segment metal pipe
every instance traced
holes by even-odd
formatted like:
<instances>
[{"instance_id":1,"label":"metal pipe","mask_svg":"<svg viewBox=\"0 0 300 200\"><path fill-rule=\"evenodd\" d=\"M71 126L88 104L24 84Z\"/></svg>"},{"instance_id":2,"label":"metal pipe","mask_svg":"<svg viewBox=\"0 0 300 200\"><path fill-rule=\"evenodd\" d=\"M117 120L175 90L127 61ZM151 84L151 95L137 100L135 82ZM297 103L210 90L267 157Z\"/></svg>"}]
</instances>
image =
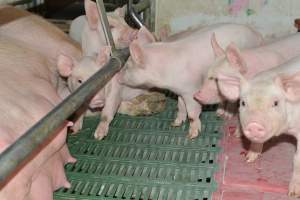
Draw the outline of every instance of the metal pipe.
<instances>
[{"instance_id":1,"label":"metal pipe","mask_svg":"<svg viewBox=\"0 0 300 200\"><path fill-rule=\"evenodd\" d=\"M49 138L55 134L54 130L60 127L65 120L73 113L85 102L91 98L121 69L129 56L129 52L128 49L116 50L108 63L84 83L75 91L32 127L14 143L3 152L0 155L0 185L3 185L7 179L16 171L18 166L23 164L27 158Z\"/></svg>"},{"instance_id":2,"label":"metal pipe","mask_svg":"<svg viewBox=\"0 0 300 200\"><path fill-rule=\"evenodd\" d=\"M151 25L150 22L151 12L150 8L148 9L146 9L143 13L144 19L143 17L144 21L144 22L148 29L150 29Z\"/></svg>"},{"instance_id":3,"label":"metal pipe","mask_svg":"<svg viewBox=\"0 0 300 200\"><path fill-rule=\"evenodd\" d=\"M128 11L128 13L134 21L139 27L140 29L143 25L143 24L136 13L133 7L133 0L129 0L127 9Z\"/></svg>"},{"instance_id":4,"label":"metal pipe","mask_svg":"<svg viewBox=\"0 0 300 200\"><path fill-rule=\"evenodd\" d=\"M96 2L98 10L99 17L104 33L106 41L108 46L111 46L111 51L114 52L116 48L115 47L115 46L111 31L110 32L109 24L105 9L104 5L103 0L96 0Z\"/></svg>"},{"instance_id":5,"label":"metal pipe","mask_svg":"<svg viewBox=\"0 0 300 200\"><path fill-rule=\"evenodd\" d=\"M32 3L32 0L20 0L10 3L7 4L14 6L27 4Z\"/></svg>"}]
</instances>

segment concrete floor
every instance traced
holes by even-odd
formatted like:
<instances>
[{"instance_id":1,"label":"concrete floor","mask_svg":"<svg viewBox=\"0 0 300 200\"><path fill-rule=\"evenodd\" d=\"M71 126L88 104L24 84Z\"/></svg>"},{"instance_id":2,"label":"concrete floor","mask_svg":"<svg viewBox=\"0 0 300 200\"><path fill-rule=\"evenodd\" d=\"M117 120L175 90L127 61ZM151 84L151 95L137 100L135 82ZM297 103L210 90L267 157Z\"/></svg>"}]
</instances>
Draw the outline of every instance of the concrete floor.
<instances>
[{"instance_id":1,"label":"concrete floor","mask_svg":"<svg viewBox=\"0 0 300 200\"><path fill-rule=\"evenodd\" d=\"M297 198L291 198L287 196L289 182L292 174L293 166L293 157L295 150L296 139L287 135L283 135L277 138L272 139L265 144L262 156L252 163L247 163L245 160L245 156L249 146L249 142L244 138L236 138L233 134L237 124L237 120L235 119L226 123L224 127L224 136L219 146L223 149L219 157L219 163L220 169L216 177L218 184L218 189L214 196L213 200L291 200Z\"/></svg>"}]
</instances>

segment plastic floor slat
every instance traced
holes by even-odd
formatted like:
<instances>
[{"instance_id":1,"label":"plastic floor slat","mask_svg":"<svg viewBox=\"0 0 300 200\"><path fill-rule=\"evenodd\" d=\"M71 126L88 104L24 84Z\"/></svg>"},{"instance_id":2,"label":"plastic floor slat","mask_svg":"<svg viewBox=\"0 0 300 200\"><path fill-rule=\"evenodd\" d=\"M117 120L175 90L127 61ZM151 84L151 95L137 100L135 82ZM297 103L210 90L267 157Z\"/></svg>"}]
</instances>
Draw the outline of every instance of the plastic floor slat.
<instances>
[{"instance_id":1,"label":"plastic floor slat","mask_svg":"<svg viewBox=\"0 0 300 200\"><path fill-rule=\"evenodd\" d=\"M91 117L85 118L83 129L78 134L69 136L67 141L72 155L78 159L77 163L73 164L69 164L65 167L68 178L72 185L70 189L61 189L55 192L54 196L56 200L71 200L75 199L96 200L102 199L107 200L121 200L125 199L132 200L209 200L216 189L217 185L214 179L214 175L218 169L217 163L217 159L220 149L218 145L222 135L220 132L223 123L221 119L216 116L214 106L204 108L204 111L201 116L202 124L202 132L199 137L193 140L189 140L186 136L189 127L188 123L184 123L181 127L172 127L171 124L176 115L176 101L168 97L167 107L164 112L150 116L144 117L133 117L117 114L110 126L110 130L107 137L103 141L98 141L93 138L93 133L100 119L97 117Z\"/></svg>"}]
</instances>

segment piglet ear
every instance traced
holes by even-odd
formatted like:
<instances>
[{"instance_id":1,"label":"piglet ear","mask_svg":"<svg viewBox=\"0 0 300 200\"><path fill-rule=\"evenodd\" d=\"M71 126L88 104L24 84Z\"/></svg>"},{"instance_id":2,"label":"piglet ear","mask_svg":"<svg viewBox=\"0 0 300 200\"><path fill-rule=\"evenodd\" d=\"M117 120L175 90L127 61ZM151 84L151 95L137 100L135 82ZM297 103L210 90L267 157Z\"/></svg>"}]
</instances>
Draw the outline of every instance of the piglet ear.
<instances>
[{"instance_id":1,"label":"piglet ear","mask_svg":"<svg viewBox=\"0 0 300 200\"><path fill-rule=\"evenodd\" d=\"M238 70L241 74L245 74L247 72L247 68L246 63L241 54L240 51L237 46L233 43L232 43L227 47L226 52L226 56L229 63Z\"/></svg>"},{"instance_id":2,"label":"piglet ear","mask_svg":"<svg viewBox=\"0 0 300 200\"><path fill-rule=\"evenodd\" d=\"M213 33L211 37L211 43L215 56L215 57L219 57L226 54L225 53L225 52L218 43L216 39L215 33Z\"/></svg>"},{"instance_id":3,"label":"piglet ear","mask_svg":"<svg viewBox=\"0 0 300 200\"><path fill-rule=\"evenodd\" d=\"M149 30L144 26L142 26L139 30L137 34L137 39L139 43L139 44L143 45L144 44L151 43L155 42L155 38Z\"/></svg>"},{"instance_id":4,"label":"piglet ear","mask_svg":"<svg viewBox=\"0 0 300 200\"><path fill-rule=\"evenodd\" d=\"M110 46L106 46L101 48L96 60L97 65L101 67L105 65L108 61L110 57L111 49L111 47Z\"/></svg>"},{"instance_id":5,"label":"piglet ear","mask_svg":"<svg viewBox=\"0 0 300 200\"><path fill-rule=\"evenodd\" d=\"M286 98L291 102L300 101L300 71L290 75L280 74L279 76L275 78L275 83L276 83L284 90Z\"/></svg>"},{"instance_id":6,"label":"piglet ear","mask_svg":"<svg viewBox=\"0 0 300 200\"><path fill-rule=\"evenodd\" d=\"M57 62L57 66L59 74L64 77L69 77L71 75L73 67L74 67L74 63L73 59L65 55L61 54L58 57Z\"/></svg>"},{"instance_id":7,"label":"piglet ear","mask_svg":"<svg viewBox=\"0 0 300 200\"><path fill-rule=\"evenodd\" d=\"M87 19L90 29L95 30L97 29L98 24L99 20L99 16L96 3L90 0L85 0L84 5Z\"/></svg>"},{"instance_id":8,"label":"piglet ear","mask_svg":"<svg viewBox=\"0 0 300 200\"><path fill-rule=\"evenodd\" d=\"M239 99L240 95L240 90L241 84L244 79L239 75L235 74L230 75L221 73L217 75L217 81L218 87L221 93L224 97L230 101L236 101Z\"/></svg>"},{"instance_id":9,"label":"piglet ear","mask_svg":"<svg viewBox=\"0 0 300 200\"><path fill-rule=\"evenodd\" d=\"M144 55L143 51L141 47L137 41L133 41L130 45L129 50L130 50L130 54L134 62L138 64L139 65L143 65L144 63Z\"/></svg>"},{"instance_id":10,"label":"piglet ear","mask_svg":"<svg viewBox=\"0 0 300 200\"><path fill-rule=\"evenodd\" d=\"M127 10L127 6L125 4L123 7L117 8L114 12L115 14L122 18L125 18L126 10Z\"/></svg>"}]
</instances>

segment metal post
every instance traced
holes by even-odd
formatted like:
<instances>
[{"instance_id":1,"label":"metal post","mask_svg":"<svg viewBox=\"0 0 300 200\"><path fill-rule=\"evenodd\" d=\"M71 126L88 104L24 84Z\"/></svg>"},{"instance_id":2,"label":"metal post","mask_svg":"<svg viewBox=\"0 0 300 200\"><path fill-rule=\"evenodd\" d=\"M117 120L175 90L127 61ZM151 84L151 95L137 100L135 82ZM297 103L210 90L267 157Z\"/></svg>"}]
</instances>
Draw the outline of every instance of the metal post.
<instances>
[{"instance_id":1,"label":"metal post","mask_svg":"<svg viewBox=\"0 0 300 200\"><path fill-rule=\"evenodd\" d=\"M0 186L2 186L8 178L16 171L18 166L24 163L27 158L43 144L46 140L55 134L54 130L60 127L65 120L79 108L82 104L88 100L100 90L123 66L129 56L129 52L127 48L122 50L116 50L113 56L107 64L100 70L96 73L74 92L32 127L13 144L0 154Z\"/></svg>"},{"instance_id":2,"label":"metal post","mask_svg":"<svg viewBox=\"0 0 300 200\"><path fill-rule=\"evenodd\" d=\"M139 27L140 29L143 25L143 24L136 13L133 7L133 0L129 0L128 5L128 12L131 17L134 21Z\"/></svg>"},{"instance_id":3,"label":"metal post","mask_svg":"<svg viewBox=\"0 0 300 200\"><path fill-rule=\"evenodd\" d=\"M111 46L112 53L113 52L116 50L112 35L112 34L109 27L109 23L107 17L104 5L103 0L96 0L96 2L98 10L99 17L102 27L104 31L105 38L107 43L107 45Z\"/></svg>"},{"instance_id":4,"label":"metal post","mask_svg":"<svg viewBox=\"0 0 300 200\"><path fill-rule=\"evenodd\" d=\"M151 15L151 11L149 7L148 9L147 9L142 13L144 13L143 17L144 15L144 22L148 29L150 29L151 25L150 22L151 24L150 19Z\"/></svg>"}]
</instances>

